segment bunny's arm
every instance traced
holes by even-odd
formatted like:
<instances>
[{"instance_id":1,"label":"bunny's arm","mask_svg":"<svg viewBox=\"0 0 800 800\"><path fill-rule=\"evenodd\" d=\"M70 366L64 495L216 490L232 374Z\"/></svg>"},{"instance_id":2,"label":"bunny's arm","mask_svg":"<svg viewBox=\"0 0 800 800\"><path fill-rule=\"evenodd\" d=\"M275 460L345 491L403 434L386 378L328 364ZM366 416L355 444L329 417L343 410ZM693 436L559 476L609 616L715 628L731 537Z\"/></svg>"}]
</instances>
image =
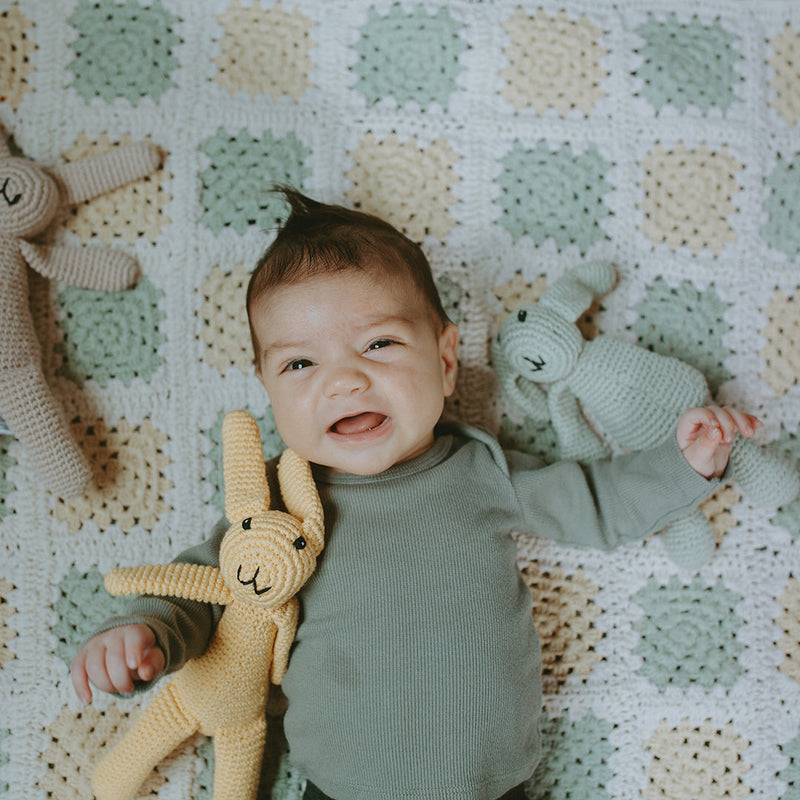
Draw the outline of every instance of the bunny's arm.
<instances>
[{"instance_id":1,"label":"bunny's arm","mask_svg":"<svg viewBox=\"0 0 800 800\"><path fill-rule=\"evenodd\" d=\"M139 271L137 263L133 258L121 251L97 247L77 247L34 245L21 240L20 248L24 258L35 271L47 278L62 281L68 284L85 288L106 291L119 291L133 285L137 280Z\"/></svg>"},{"instance_id":2,"label":"bunny's arm","mask_svg":"<svg viewBox=\"0 0 800 800\"><path fill-rule=\"evenodd\" d=\"M296 597L293 597L282 607L273 611L273 619L277 627L277 633L275 641L270 677L271 682L276 685L281 684L287 668L290 650L295 637L299 613L299 603Z\"/></svg>"},{"instance_id":3,"label":"bunny's arm","mask_svg":"<svg viewBox=\"0 0 800 800\"><path fill-rule=\"evenodd\" d=\"M611 452L608 447L592 430L582 413L577 399L565 381L558 381L551 386L547 396L553 427L557 434L561 459L589 462L608 457Z\"/></svg>"},{"instance_id":4,"label":"bunny's arm","mask_svg":"<svg viewBox=\"0 0 800 800\"><path fill-rule=\"evenodd\" d=\"M221 575L219 568L206 565L186 563L173 563L169 564L117 568L109 572L104 581L107 592L116 595L144 594L176 597L201 602L225 605L231 602L232 596Z\"/></svg>"},{"instance_id":5,"label":"bunny's arm","mask_svg":"<svg viewBox=\"0 0 800 800\"><path fill-rule=\"evenodd\" d=\"M72 205L83 202L142 178L154 172L160 162L160 153L154 145L146 142L142 142L131 145L122 146L102 155L85 159L54 167L49 171L58 181L63 202Z\"/></svg>"}]
</instances>

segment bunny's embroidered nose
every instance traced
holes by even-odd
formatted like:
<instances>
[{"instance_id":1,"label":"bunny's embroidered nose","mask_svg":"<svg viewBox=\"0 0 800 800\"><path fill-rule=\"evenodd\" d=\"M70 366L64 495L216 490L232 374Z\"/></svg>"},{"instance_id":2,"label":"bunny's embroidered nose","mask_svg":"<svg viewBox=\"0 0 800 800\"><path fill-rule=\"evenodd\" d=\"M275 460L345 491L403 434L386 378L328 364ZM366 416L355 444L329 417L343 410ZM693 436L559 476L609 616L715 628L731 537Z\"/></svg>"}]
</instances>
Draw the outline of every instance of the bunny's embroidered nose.
<instances>
[{"instance_id":1,"label":"bunny's embroidered nose","mask_svg":"<svg viewBox=\"0 0 800 800\"><path fill-rule=\"evenodd\" d=\"M241 584L245 586L252 584L254 593L259 596L271 590L272 586L269 586L259 589L256 582L260 569L261 568L257 567L251 579L247 580L243 580L241 574L242 567L240 564L237 570L237 578Z\"/></svg>"}]
</instances>

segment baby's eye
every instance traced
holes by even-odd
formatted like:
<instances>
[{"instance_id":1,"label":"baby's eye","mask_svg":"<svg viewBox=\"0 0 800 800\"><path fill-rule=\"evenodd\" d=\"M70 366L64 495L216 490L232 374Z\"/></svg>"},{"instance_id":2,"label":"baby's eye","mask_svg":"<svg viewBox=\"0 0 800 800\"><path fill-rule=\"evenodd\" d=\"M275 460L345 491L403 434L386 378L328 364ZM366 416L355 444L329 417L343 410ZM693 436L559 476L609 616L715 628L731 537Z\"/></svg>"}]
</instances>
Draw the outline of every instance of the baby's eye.
<instances>
[{"instance_id":1,"label":"baby's eye","mask_svg":"<svg viewBox=\"0 0 800 800\"><path fill-rule=\"evenodd\" d=\"M379 339L370 343L367 348L368 351L375 350L387 347L395 344L394 340L386 339Z\"/></svg>"},{"instance_id":2,"label":"baby's eye","mask_svg":"<svg viewBox=\"0 0 800 800\"><path fill-rule=\"evenodd\" d=\"M304 369L313 365L313 363L309 359L302 358L296 359L290 362L284 367L284 371L296 371Z\"/></svg>"}]
</instances>

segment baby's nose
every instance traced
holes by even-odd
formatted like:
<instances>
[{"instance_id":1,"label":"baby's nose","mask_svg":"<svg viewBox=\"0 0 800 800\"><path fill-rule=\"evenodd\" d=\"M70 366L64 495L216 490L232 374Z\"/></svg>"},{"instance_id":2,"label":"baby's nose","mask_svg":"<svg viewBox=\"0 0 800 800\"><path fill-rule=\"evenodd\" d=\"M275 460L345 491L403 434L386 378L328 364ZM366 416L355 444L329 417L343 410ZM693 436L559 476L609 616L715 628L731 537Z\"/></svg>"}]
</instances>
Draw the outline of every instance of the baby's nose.
<instances>
[{"instance_id":1,"label":"baby's nose","mask_svg":"<svg viewBox=\"0 0 800 800\"><path fill-rule=\"evenodd\" d=\"M364 371L353 366L348 365L332 369L326 381L325 387L326 395L330 397L349 395L364 391L370 384L369 379Z\"/></svg>"}]
</instances>

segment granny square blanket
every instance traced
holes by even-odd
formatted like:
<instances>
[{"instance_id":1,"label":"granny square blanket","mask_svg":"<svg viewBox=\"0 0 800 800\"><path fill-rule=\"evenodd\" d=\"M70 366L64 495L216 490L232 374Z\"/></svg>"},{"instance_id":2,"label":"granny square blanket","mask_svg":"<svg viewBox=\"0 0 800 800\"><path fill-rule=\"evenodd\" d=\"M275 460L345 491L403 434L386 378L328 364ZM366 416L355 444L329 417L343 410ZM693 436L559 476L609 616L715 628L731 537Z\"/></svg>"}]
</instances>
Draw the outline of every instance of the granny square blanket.
<instances>
[{"instance_id":1,"label":"granny square blanket","mask_svg":"<svg viewBox=\"0 0 800 800\"><path fill-rule=\"evenodd\" d=\"M397 0L0 0L0 120L12 136L12 148L44 165L63 164L137 140L151 140L165 155L158 173L78 207L46 233L46 242L118 248L140 260L143 277L133 289L110 294L51 283L32 273L30 297L49 381L94 472L95 482L81 497L60 501L43 487L20 444L0 434L0 800L88 800L92 767L150 695L119 699L101 694L83 708L70 687L69 662L89 631L123 602L104 593L101 576L117 565L164 561L206 537L222 512L220 429L225 412L244 407L260 419L266 457L283 449L262 387L254 376L243 299L250 271L287 211L269 186L286 182L319 199L382 215L424 246L449 313L462 329L460 386L449 411L498 434L504 444L554 459L553 430L532 424L500 391L490 364L490 342L505 314L537 297L572 265L605 260L618 268L619 284L580 321L587 339L599 332L683 359L705 373L717 401L747 408L765 421L756 439L800 464L800 5L788 0ZM716 531L716 553L703 569L688 575L669 561L657 536L609 554L564 548L519 535L519 564L531 590L543 647L544 759L526 791L534 799L717 800L800 799L800 500L780 508L755 507L733 485L723 488L702 506ZM209 740L197 735L163 763L142 788L142 797L210 799L213 758ZM296 800L304 783L286 751L279 712L272 714L262 796Z\"/></svg>"}]
</instances>

